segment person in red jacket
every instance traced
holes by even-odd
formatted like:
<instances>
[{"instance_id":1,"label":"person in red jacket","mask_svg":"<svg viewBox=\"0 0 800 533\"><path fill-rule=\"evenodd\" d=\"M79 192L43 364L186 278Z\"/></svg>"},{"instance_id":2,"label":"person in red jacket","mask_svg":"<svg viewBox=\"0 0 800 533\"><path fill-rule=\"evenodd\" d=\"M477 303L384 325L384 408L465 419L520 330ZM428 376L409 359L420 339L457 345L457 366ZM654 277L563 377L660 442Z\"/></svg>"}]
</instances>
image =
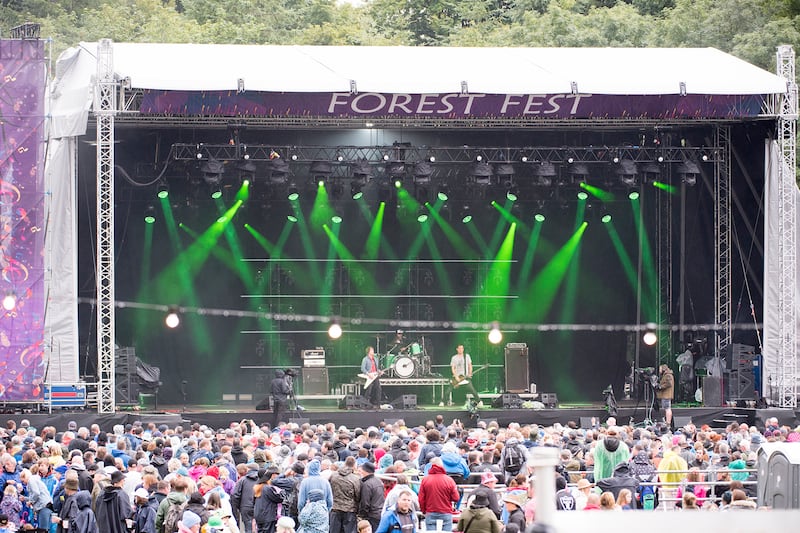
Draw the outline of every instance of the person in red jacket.
<instances>
[{"instance_id":1,"label":"person in red jacket","mask_svg":"<svg viewBox=\"0 0 800 533\"><path fill-rule=\"evenodd\" d=\"M431 466L428 473L422 480L418 494L421 511L425 514L425 529L429 531L439 530L444 531L452 531L453 521L453 505L459 501L459 495L454 480L446 474L442 460L437 457L430 461Z\"/></svg>"}]
</instances>

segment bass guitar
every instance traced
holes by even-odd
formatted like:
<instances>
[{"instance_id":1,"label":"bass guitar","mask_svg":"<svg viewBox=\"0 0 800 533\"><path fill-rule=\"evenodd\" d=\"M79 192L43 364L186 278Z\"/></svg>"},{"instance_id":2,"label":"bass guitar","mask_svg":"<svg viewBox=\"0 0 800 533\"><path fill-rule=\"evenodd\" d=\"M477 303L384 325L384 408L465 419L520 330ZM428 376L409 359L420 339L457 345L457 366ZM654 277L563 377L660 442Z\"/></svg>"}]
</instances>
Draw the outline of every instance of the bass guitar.
<instances>
[{"instance_id":1,"label":"bass guitar","mask_svg":"<svg viewBox=\"0 0 800 533\"><path fill-rule=\"evenodd\" d=\"M454 388L468 384L469 384L472 378L468 378L463 375L451 377L451 383ZM475 373L476 373L489 368L490 364L487 363L477 368L473 368L473 377Z\"/></svg>"}]
</instances>

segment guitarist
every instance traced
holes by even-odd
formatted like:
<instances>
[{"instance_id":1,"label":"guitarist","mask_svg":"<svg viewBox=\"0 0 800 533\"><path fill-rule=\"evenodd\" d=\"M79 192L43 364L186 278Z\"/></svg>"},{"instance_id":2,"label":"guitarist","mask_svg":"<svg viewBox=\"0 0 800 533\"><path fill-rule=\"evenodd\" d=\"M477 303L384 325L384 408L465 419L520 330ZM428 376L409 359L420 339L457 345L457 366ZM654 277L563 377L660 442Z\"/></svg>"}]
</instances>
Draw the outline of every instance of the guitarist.
<instances>
[{"instance_id":1,"label":"guitarist","mask_svg":"<svg viewBox=\"0 0 800 533\"><path fill-rule=\"evenodd\" d=\"M361 372L374 379L372 383L364 389L364 394L372 406L379 409L381 401L382 395L380 379L380 373L378 363L375 357L375 352L372 346L366 348L366 354L361 363Z\"/></svg>"},{"instance_id":2,"label":"guitarist","mask_svg":"<svg viewBox=\"0 0 800 533\"><path fill-rule=\"evenodd\" d=\"M453 377L451 381L452 383L452 391L463 386L472 396L472 402L479 407L483 406L482 402L472 382L473 367L470 355L464 352L464 347L462 343L457 346L457 353L452 356L450 365Z\"/></svg>"}]
</instances>

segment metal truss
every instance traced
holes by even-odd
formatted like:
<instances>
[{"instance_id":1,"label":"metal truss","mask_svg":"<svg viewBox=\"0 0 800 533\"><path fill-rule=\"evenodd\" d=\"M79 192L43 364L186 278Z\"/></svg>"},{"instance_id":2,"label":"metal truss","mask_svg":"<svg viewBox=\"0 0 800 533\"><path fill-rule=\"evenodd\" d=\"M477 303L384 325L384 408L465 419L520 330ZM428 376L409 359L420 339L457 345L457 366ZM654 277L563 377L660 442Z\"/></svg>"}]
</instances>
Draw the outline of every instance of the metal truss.
<instances>
[{"instance_id":1,"label":"metal truss","mask_svg":"<svg viewBox=\"0 0 800 533\"><path fill-rule=\"evenodd\" d=\"M656 226L657 260L658 275L657 282L658 288L656 297L658 298L656 323L660 326L671 323L671 312L673 308L673 214L673 194L668 194L656 195L657 209L656 214L657 218ZM659 364L665 363L668 356L674 353L674 331L660 329L658 337L658 352Z\"/></svg>"},{"instance_id":2,"label":"metal truss","mask_svg":"<svg viewBox=\"0 0 800 533\"><path fill-rule=\"evenodd\" d=\"M98 383L98 413L113 413L115 409L114 354L115 328L114 261L114 120L116 109L117 84L114 78L112 42L108 39L99 40L97 63L97 83L94 96L94 111L97 122L97 163L96 168L97 192L96 263Z\"/></svg>"},{"instance_id":3,"label":"metal truss","mask_svg":"<svg viewBox=\"0 0 800 533\"><path fill-rule=\"evenodd\" d=\"M798 115L798 94L795 76L795 53L792 47L787 45L778 46L777 57L777 73L787 80L787 91L780 105L778 124L778 140L780 152L780 160L778 164L778 185L779 193L778 210L779 230L777 238L779 251L778 258L779 291L777 296L778 304L778 327L779 341L776 347L778 358L777 380L778 400L780 407L797 408L798 355L797 350L797 316L795 295L797 287L797 236L796 219L797 215L796 196L797 192L796 173L796 127Z\"/></svg>"},{"instance_id":4,"label":"metal truss","mask_svg":"<svg viewBox=\"0 0 800 533\"><path fill-rule=\"evenodd\" d=\"M584 163L609 163L630 160L636 162L680 163L686 161L701 161L714 162L719 158L719 148L655 147L610 146L598 147L434 147L399 145L371 147L347 146L284 146L253 144L235 144L177 143L172 145L171 158L178 161L200 161L210 159L221 161L236 161L245 158L251 161L269 161L279 156L291 161L302 162L325 161L346 164L363 160L378 164L401 161L409 163L434 159L436 163L473 163L479 159L489 163L538 163L547 161L555 164Z\"/></svg>"},{"instance_id":5,"label":"metal truss","mask_svg":"<svg viewBox=\"0 0 800 533\"><path fill-rule=\"evenodd\" d=\"M732 333L731 266L731 179L730 126L718 125L715 129L715 145L721 147L721 157L715 162L714 175L715 209L714 213L715 229L715 270L714 274L715 286L715 322L718 326L716 334L716 353L722 356L727 346L731 344Z\"/></svg>"}]
</instances>

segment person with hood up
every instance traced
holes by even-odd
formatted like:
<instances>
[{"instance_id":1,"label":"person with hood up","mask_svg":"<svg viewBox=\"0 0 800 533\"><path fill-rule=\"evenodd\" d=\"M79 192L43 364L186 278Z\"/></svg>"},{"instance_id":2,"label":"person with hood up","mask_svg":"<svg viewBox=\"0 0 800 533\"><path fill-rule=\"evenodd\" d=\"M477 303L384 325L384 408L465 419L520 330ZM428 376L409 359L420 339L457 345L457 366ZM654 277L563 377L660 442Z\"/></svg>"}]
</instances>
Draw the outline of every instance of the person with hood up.
<instances>
[{"instance_id":1,"label":"person with hood up","mask_svg":"<svg viewBox=\"0 0 800 533\"><path fill-rule=\"evenodd\" d=\"M463 511L456 526L456 530L465 533L500 533L503 527L501 523L495 514L489 507L490 503L485 494L480 493L471 497L472 501L468 508Z\"/></svg>"},{"instance_id":2,"label":"person with hood up","mask_svg":"<svg viewBox=\"0 0 800 533\"><path fill-rule=\"evenodd\" d=\"M403 492L398 498L396 505L382 514L378 527L374 531L374 533L389 533L390 531L401 533L416 533L416 525L409 492ZM450 524L452 529L452 518L450 518Z\"/></svg>"},{"instance_id":3,"label":"person with hood up","mask_svg":"<svg viewBox=\"0 0 800 533\"><path fill-rule=\"evenodd\" d=\"M253 491L255 486L258 481L258 471L255 463L251 463L248 467L247 473L238 480L234 488L231 498L231 506L235 519L241 519L243 526L243 533L253 533L253 526L254 495Z\"/></svg>"},{"instance_id":4,"label":"person with hood up","mask_svg":"<svg viewBox=\"0 0 800 533\"><path fill-rule=\"evenodd\" d=\"M337 471L333 473L329 481L333 497L333 505L331 509L329 529L331 533L356 533L357 518L356 514L359 506L361 481L358 475L354 473L355 458L351 456L346 458L344 465L339 467Z\"/></svg>"},{"instance_id":5,"label":"person with hood up","mask_svg":"<svg viewBox=\"0 0 800 533\"><path fill-rule=\"evenodd\" d=\"M446 473L454 478L462 480L468 480L470 472L465 460L460 455L453 441L447 441L442 447L441 453L440 457ZM426 473L430 468L430 464L426 466Z\"/></svg>"},{"instance_id":6,"label":"person with hood up","mask_svg":"<svg viewBox=\"0 0 800 533\"><path fill-rule=\"evenodd\" d=\"M675 506L678 489L681 484L685 479L687 474L688 466L686 462L680 455L680 447L674 446L670 449L664 451L663 459L659 462L658 469L659 479L662 484L659 489L660 499L664 505L665 509L673 509Z\"/></svg>"},{"instance_id":7,"label":"person with hood up","mask_svg":"<svg viewBox=\"0 0 800 533\"><path fill-rule=\"evenodd\" d=\"M162 479L166 477L169 473L167 462L163 455L163 448L156 446L151 453L150 464L155 467L159 475Z\"/></svg>"},{"instance_id":8,"label":"person with hood up","mask_svg":"<svg viewBox=\"0 0 800 533\"><path fill-rule=\"evenodd\" d=\"M298 520L298 533L329 533L329 511L326 503L324 499L324 493L322 489L315 488L308 491L305 505L300 509Z\"/></svg>"},{"instance_id":9,"label":"person with hood up","mask_svg":"<svg viewBox=\"0 0 800 533\"><path fill-rule=\"evenodd\" d=\"M188 510L183 513L182 519L178 523L178 529L177 533L200 533L201 524L201 518L194 512Z\"/></svg>"},{"instance_id":10,"label":"person with hood up","mask_svg":"<svg viewBox=\"0 0 800 533\"><path fill-rule=\"evenodd\" d=\"M116 470L110 475L110 484L105 487L96 502L96 517L98 528L105 533L127 533L127 527L126 520L130 518L132 514L132 507L128 495L122 489L125 478L124 474Z\"/></svg>"},{"instance_id":11,"label":"person with hood up","mask_svg":"<svg viewBox=\"0 0 800 533\"><path fill-rule=\"evenodd\" d=\"M628 446L621 440L617 428L613 426L608 428L604 438L594 447L594 464L593 473L595 482L613 475L614 468L621 462L627 462L630 458L630 452Z\"/></svg>"},{"instance_id":12,"label":"person with hood up","mask_svg":"<svg viewBox=\"0 0 800 533\"><path fill-rule=\"evenodd\" d=\"M308 477L304 478L300 484L298 496L298 509L304 509L309 491L316 489L322 491L326 506L329 512L333 505L333 494L329 482L320 476L321 468L320 462L315 459L309 462L307 468L307 473Z\"/></svg>"},{"instance_id":13,"label":"person with hood up","mask_svg":"<svg viewBox=\"0 0 800 533\"><path fill-rule=\"evenodd\" d=\"M134 496L135 510L133 518L134 524L133 533L157 533L155 526L156 509L151 502L147 490L141 487L134 490Z\"/></svg>"},{"instance_id":14,"label":"person with hood up","mask_svg":"<svg viewBox=\"0 0 800 533\"><path fill-rule=\"evenodd\" d=\"M430 461L431 465L429 472L422 480L418 494L421 510L425 515L425 530L452 531L453 519L453 507L460 499L456 485L453 479L446 474L441 457L435 457Z\"/></svg>"},{"instance_id":15,"label":"person with hood up","mask_svg":"<svg viewBox=\"0 0 800 533\"><path fill-rule=\"evenodd\" d=\"M80 490L74 494L71 498L74 502L75 506L75 513L68 519L69 525L68 531L71 533L99 533L99 527L94 513L91 508L91 494L85 490Z\"/></svg>"},{"instance_id":16,"label":"person with hood up","mask_svg":"<svg viewBox=\"0 0 800 533\"><path fill-rule=\"evenodd\" d=\"M612 477L601 479L595 484L603 491L607 491L611 492L616 500L619 496L620 490L625 489L630 490L631 494L636 494L639 484L636 478L631 475L630 470L630 466L626 461L618 464L615 468ZM633 499L630 504L631 509L637 509L637 504L636 499Z\"/></svg>"}]
</instances>

